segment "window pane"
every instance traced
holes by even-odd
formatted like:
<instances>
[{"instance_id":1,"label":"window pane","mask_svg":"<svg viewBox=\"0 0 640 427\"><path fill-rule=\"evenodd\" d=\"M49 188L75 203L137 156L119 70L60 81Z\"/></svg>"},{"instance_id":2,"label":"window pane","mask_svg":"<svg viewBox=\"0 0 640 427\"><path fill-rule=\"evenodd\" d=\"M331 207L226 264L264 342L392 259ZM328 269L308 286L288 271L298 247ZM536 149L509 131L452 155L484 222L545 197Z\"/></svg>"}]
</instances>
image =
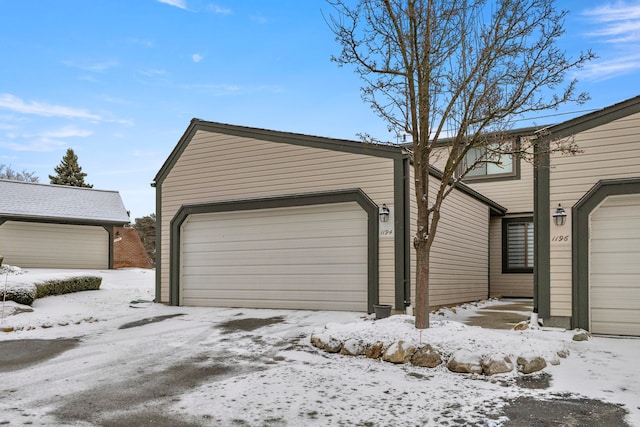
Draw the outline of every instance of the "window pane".
<instances>
[{"instance_id":1,"label":"window pane","mask_svg":"<svg viewBox=\"0 0 640 427\"><path fill-rule=\"evenodd\" d=\"M486 165L488 175L495 174L504 174L513 172L513 159L511 154L505 154L500 157L500 164L490 163Z\"/></svg>"},{"instance_id":2,"label":"window pane","mask_svg":"<svg viewBox=\"0 0 640 427\"><path fill-rule=\"evenodd\" d=\"M522 223L510 223L507 227L507 267L510 269L523 269L532 268L534 263L534 253L533 224L530 222L524 222Z\"/></svg>"}]
</instances>

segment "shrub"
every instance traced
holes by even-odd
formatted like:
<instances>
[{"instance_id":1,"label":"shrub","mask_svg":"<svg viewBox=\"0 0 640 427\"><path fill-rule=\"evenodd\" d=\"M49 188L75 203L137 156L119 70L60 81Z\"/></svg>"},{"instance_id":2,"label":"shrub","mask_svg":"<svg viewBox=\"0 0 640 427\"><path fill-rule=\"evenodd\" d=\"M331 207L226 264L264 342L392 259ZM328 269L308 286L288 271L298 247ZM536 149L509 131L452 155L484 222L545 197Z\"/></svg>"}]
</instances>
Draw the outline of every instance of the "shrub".
<instances>
[{"instance_id":1,"label":"shrub","mask_svg":"<svg viewBox=\"0 0 640 427\"><path fill-rule=\"evenodd\" d=\"M32 304L36 297L36 286L24 284L19 286L13 286L7 289L5 299L8 301L13 301L19 304L28 305ZM0 292L1 297L4 292Z\"/></svg>"},{"instance_id":2,"label":"shrub","mask_svg":"<svg viewBox=\"0 0 640 427\"><path fill-rule=\"evenodd\" d=\"M40 298L48 296L60 295L75 292L91 290L98 290L101 284L102 278L97 276L79 276L62 279L54 279L35 284L36 290L35 297Z\"/></svg>"}]
</instances>

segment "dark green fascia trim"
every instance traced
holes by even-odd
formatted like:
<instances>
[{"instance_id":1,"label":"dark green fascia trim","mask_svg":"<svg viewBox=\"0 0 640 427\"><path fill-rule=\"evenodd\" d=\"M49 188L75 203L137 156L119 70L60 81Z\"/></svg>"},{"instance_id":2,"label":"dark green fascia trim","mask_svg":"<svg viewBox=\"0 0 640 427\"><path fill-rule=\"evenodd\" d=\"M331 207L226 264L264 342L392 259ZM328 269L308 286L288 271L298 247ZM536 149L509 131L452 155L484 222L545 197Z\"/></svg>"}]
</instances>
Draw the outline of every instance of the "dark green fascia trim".
<instances>
[{"instance_id":1,"label":"dark green fascia trim","mask_svg":"<svg viewBox=\"0 0 640 427\"><path fill-rule=\"evenodd\" d=\"M514 129L506 131L505 130L505 134L510 137L515 137L530 136L534 134L541 129L548 127L548 125L543 125L541 126L534 126ZM439 138L436 143L436 147L451 145L454 139L450 137L448 138ZM402 144L402 146L412 150L413 143L408 143Z\"/></svg>"},{"instance_id":2,"label":"dark green fascia trim","mask_svg":"<svg viewBox=\"0 0 640 427\"><path fill-rule=\"evenodd\" d=\"M370 313L374 311L372 306L378 303L379 291L379 214L378 206L359 188L326 192L296 194L262 198L226 201L202 204L184 205L177 211L170 224L170 293L170 305L179 305L180 249L180 228L189 215L206 213L239 211L325 204L352 202L357 202L368 215L368 309Z\"/></svg>"},{"instance_id":3,"label":"dark green fascia trim","mask_svg":"<svg viewBox=\"0 0 640 427\"><path fill-rule=\"evenodd\" d=\"M162 182L175 164L190 141L198 130L266 141L338 151L380 157L396 159L402 158L408 155L402 147L394 145L373 144L347 140L329 138L255 128L206 121L194 118L174 149L165 162L154 179L154 186Z\"/></svg>"},{"instance_id":4,"label":"dark green fascia trim","mask_svg":"<svg viewBox=\"0 0 640 427\"><path fill-rule=\"evenodd\" d=\"M556 125L547 128L544 133L543 140L550 140L567 137L608 123L615 120L640 112L640 95L591 113L577 117Z\"/></svg>"},{"instance_id":5,"label":"dark green fascia trim","mask_svg":"<svg viewBox=\"0 0 640 427\"><path fill-rule=\"evenodd\" d=\"M114 259L113 254L114 249L113 234L114 226L112 225L103 225L103 228L107 231L108 235L108 269L113 269L113 263Z\"/></svg>"},{"instance_id":6,"label":"dark green fascia trim","mask_svg":"<svg viewBox=\"0 0 640 427\"><path fill-rule=\"evenodd\" d=\"M28 222L35 222L51 224L79 225L100 226L123 226L130 223L129 222L115 221L91 220L83 219L67 218L28 216L12 215L0 214L0 220L5 221Z\"/></svg>"},{"instance_id":7,"label":"dark green fascia trim","mask_svg":"<svg viewBox=\"0 0 640 427\"><path fill-rule=\"evenodd\" d=\"M572 291L572 327L589 330L589 216L596 207L609 196L631 194L640 194L640 177L627 178L600 180L572 207Z\"/></svg>"},{"instance_id":8,"label":"dark green fascia trim","mask_svg":"<svg viewBox=\"0 0 640 427\"><path fill-rule=\"evenodd\" d=\"M508 262L508 224L516 222L533 222L533 216L526 216L522 217L515 217L503 218L501 226L502 230L501 232L502 244L502 274L530 274L533 272L533 268L523 268L519 269L513 268L507 268ZM534 244L534 266L535 264L535 242ZM535 240L535 225L534 227L534 242Z\"/></svg>"},{"instance_id":9,"label":"dark green fascia trim","mask_svg":"<svg viewBox=\"0 0 640 427\"><path fill-rule=\"evenodd\" d=\"M394 257L395 261L394 265L395 277L395 309L404 311L405 307L411 304L410 285L410 252L409 243L410 221L409 190L409 158L403 158L394 160L394 207L395 211L394 238Z\"/></svg>"},{"instance_id":10,"label":"dark green fascia trim","mask_svg":"<svg viewBox=\"0 0 640 427\"><path fill-rule=\"evenodd\" d=\"M155 208L156 216L156 251L155 274L155 297L154 301L158 303L163 302L161 296L162 284L161 280L162 262L162 212L161 208L162 192L162 186L160 184L154 185L156 192L156 210Z\"/></svg>"},{"instance_id":11,"label":"dark green fascia trim","mask_svg":"<svg viewBox=\"0 0 640 427\"><path fill-rule=\"evenodd\" d=\"M540 318L550 318L550 312L550 199L550 161L549 152L536 155L534 171L534 211L533 215L534 229L534 267L533 272L534 292L533 311L539 314ZM535 151L539 153L536 142Z\"/></svg>"}]
</instances>

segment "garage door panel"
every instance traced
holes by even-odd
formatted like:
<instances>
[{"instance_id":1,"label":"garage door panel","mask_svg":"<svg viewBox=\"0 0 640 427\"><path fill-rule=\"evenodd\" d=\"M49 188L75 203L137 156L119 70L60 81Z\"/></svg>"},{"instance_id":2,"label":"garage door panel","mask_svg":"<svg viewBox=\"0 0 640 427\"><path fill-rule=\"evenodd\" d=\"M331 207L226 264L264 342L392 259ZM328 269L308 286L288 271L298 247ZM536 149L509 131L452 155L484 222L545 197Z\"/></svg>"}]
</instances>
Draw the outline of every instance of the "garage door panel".
<instances>
[{"instance_id":1,"label":"garage door panel","mask_svg":"<svg viewBox=\"0 0 640 427\"><path fill-rule=\"evenodd\" d=\"M338 204L191 215L182 226L181 241L181 304L188 305L265 308L325 309L367 311L368 265L367 214L355 203Z\"/></svg>"},{"instance_id":2,"label":"garage door panel","mask_svg":"<svg viewBox=\"0 0 640 427\"><path fill-rule=\"evenodd\" d=\"M108 268L109 264L109 234L103 227L95 226L8 221L0 226L0 251L4 256L5 263L22 267L47 268L89 268L93 269Z\"/></svg>"},{"instance_id":3,"label":"garage door panel","mask_svg":"<svg viewBox=\"0 0 640 427\"><path fill-rule=\"evenodd\" d=\"M590 215L589 268L589 296L591 332L598 333L628 335L640 335L640 194L607 197Z\"/></svg>"},{"instance_id":4,"label":"garage door panel","mask_svg":"<svg viewBox=\"0 0 640 427\"><path fill-rule=\"evenodd\" d=\"M190 287L185 290L185 296L188 292L199 291L216 291L239 290L255 290L258 282L262 289L272 289L292 291L301 293L305 291L299 279L292 276L285 277L279 276L234 275L226 277L222 280L212 281L206 281L211 276L201 276L203 285ZM317 288L323 291L340 292L350 292L345 290L345 283L355 283L366 280L366 274L353 274L349 275L341 274L334 277L323 275L308 275L309 282L314 282Z\"/></svg>"}]
</instances>

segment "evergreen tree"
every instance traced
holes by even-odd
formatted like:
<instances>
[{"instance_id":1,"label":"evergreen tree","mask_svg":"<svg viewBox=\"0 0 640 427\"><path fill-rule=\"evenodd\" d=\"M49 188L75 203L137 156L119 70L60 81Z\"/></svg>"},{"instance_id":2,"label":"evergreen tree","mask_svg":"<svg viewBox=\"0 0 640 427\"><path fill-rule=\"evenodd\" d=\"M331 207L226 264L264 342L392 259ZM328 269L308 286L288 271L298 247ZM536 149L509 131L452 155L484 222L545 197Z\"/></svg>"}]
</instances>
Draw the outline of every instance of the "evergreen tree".
<instances>
[{"instance_id":1,"label":"evergreen tree","mask_svg":"<svg viewBox=\"0 0 640 427\"><path fill-rule=\"evenodd\" d=\"M93 185L84 182L84 178L88 175L82 172L82 168L78 165L78 158L70 147L67 151L60 164L53 169L57 175L49 175L50 183L54 184L81 187L93 188Z\"/></svg>"}]
</instances>

